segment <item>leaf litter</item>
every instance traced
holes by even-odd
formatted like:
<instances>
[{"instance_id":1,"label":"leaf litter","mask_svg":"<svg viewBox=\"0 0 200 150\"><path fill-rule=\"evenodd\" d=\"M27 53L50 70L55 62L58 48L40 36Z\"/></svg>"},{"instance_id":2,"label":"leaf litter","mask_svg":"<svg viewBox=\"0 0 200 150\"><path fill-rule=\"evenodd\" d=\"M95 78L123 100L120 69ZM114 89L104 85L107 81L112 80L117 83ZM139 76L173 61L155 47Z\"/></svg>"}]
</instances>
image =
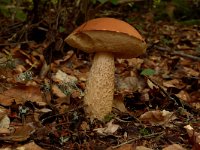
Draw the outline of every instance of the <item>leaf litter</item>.
<instances>
[{"instance_id":1,"label":"leaf litter","mask_svg":"<svg viewBox=\"0 0 200 150\"><path fill-rule=\"evenodd\" d=\"M27 149L61 149L98 149L136 150L161 149L165 150L170 149L191 149L196 150L200 149L199 137L200 131L200 118L199 114L200 104L200 69L199 52L198 50L200 34L197 26L185 26L163 22L152 23L147 19L140 25L144 27L141 31L149 44L147 53L139 58L127 59L118 59L115 61L116 67L116 72L115 99L112 113L106 116L104 123L97 120L91 121L84 113L84 106L82 100L84 96L85 84L91 64L91 59L85 54L80 54L70 48L62 52L62 56L48 62L46 58L49 54L44 54L47 47L46 43L39 44L32 42L26 44L26 49L23 48L23 44L1 47L0 58L0 103L1 107L0 112L0 146L9 149L18 149L27 147Z\"/></svg>"}]
</instances>

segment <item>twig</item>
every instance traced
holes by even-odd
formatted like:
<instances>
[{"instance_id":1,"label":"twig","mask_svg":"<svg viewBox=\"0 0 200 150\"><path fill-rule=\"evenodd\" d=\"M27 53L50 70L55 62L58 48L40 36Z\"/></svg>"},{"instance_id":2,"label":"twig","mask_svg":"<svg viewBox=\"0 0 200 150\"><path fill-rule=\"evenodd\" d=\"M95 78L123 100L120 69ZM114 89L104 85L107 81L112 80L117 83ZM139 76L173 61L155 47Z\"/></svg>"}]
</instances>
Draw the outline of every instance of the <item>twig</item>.
<instances>
[{"instance_id":1,"label":"twig","mask_svg":"<svg viewBox=\"0 0 200 150\"><path fill-rule=\"evenodd\" d=\"M0 46L6 46L18 44L22 44L34 42L32 41L24 41L22 42L10 43L0 44Z\"/></svg>"},{"instance_id":2,"label":"twig","mask_svg":"<svg viewBox=\"0 0 200 150\"><path fill-rule=\"evenodd\" d=\"M43 147L45 146L46 149L48 147L50 149L59 150L63 150L63 149L57 146L50 144L48 144L41 142L36 143L40 146L44 146Z\"/></svg>"},{"instance_id":3,"label":"twig","mask_svg":"<svg viewBox=\"0 0 200 150\"><path fill-rule=\"evenodd\" d=\"M194 56L187 54L184 53L179 51L173 51L173 54L179 55L185 57L199 61L200 61L200 57Z\"/></svg>"},{"instance_id":4,"label":"twig","mask_svg":"<svg viewBox=\"0 0 200 150\"><path fill-rule=\"evenodd\" d=\"M80 105L82 106L78 106L77 108L74 108L65 113L52 115L45 118L40 121L43 123L48 119L52 119L50 118L61 116L75 111L85 107L85 105ZM51 106L50 105L50 107L51 107Z\"/></svg>"},{"instance_id":5,"label":"twig","mask_svg":"<svg viewBox=\"0 0 200 150\"><path fill-rule=\"evenodd\" d=\"M126 121L121 119L117 117L115 117L115 119L121 122L126 123L133 122L131 121Z\"/></svg>"},{"instance_id":6,"label":"twig","mask_svg":"<svg viewBox=\"0 0 200 150\"><path fill-rule=\"evenodd\" d=\"M184 107L182 103L181 102L181 101L178 102L172 97L171 96L168 92L167 94L167 91L164 91L166 90L157 83L150 77L146 76L147 80L148 79L159 88L162 93L163 95L164 93L164 96L168 98L170 100L174 102L175 104L180 105L183 107Z\"/></svg>"},{"instance_id":7,"label":"twig","mask_svg":"<svg viewBox=\"0 0 200 150\"><path fill-rule=\"evenodd\" d=\"M162 47L155 45L154 44L154 48L158 49L156 50L166 51L172 54L181 56L185 57L198 61L200 61L200 57L195 56L183 53L184 52L177 51L173 50L175 51L171 51L170 48L166 47Z\"/></svg>"},{"instance_id":8,"label":"twig","mask_svg":"<svg viewBox=\"0 0 200 150\"><path fill-rule=\"evenodd\" d=\"M180 106L188 111L196 114L200 114L200 113L199 109L194 108L186 102L184 100L177 98L172 95L168 94L167 91L166 91L157 83L151 78L149 77L147 77L151 82L157 86L158 86L158 87L165 96L175 104L179 106Z\"/></svg>"},{"instance_id":9,"label":"twig","mask_svg":"<svg viewBox=\"0 0 200 150\"><path fill-rule=\"evenodd\" d=\"M150 138L155 136L164 134L164 131L160 132L154 133L147 135L141 136L137 138L135 138L129 139L129 140L118 145L112 147L112 149L113 149L117 148L126 144L128 144L137 140L139 140L143 138Z\"/></svg>"}]
</instances>

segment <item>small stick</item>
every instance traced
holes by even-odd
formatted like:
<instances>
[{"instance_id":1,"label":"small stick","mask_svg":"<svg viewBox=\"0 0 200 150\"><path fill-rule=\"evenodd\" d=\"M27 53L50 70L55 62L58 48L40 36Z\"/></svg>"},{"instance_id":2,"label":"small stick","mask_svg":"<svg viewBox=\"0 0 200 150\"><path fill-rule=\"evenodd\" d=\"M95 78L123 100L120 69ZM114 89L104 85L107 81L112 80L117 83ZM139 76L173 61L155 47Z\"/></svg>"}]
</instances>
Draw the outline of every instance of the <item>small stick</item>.
<instances>
[{"instance_id":1,"label":"small stick","mask_svg":"<svg viewBox=\"0 0 200 150\"><path fill-rule=\"evenodd\" d=\"M135 138L129 139L129 140L118 145L112 147L112 149L113 149L117 148L126 144L128 144L137 140L139 140L143 138L147 138L154 137L155 136L164 134L164 131L161 132L155 133L154 133L147 135L141 136L137 138Z\"/></svg>"},{"instance_id":2,"label":"small stick","mask_svg":"<svg viewBox=\"0 0 200 150\"><path fill-rule=\"evenodd\" d=\"M158 50L170 52L172 54L181 56L185 57L198 61L200 61L200 57L195 56L183 53L184 52L176 51L170 51L170 49L166 47L161 47L156 45L152 46L154 47Z\"/></svg>"},{"instance_id":3,"label":"small stick","mask_svg":"<svg viewBox=\"0 0 200 150\"><path fill-rule=\"evenodd\" d=\"M10 43L0 44L0 46L6 46L18 44L22 44L34 42L32 41L24 41L22 42Z\"/></svg>"}]
</instances>

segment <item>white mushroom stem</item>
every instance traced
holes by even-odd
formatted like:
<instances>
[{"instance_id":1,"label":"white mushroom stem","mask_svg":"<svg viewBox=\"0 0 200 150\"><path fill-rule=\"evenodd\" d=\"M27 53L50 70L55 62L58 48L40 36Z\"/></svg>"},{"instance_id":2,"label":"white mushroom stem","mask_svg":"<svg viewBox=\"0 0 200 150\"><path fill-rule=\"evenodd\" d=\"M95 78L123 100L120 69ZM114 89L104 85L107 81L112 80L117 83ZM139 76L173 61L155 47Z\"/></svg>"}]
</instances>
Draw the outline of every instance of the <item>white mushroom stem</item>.
<instances>
[{"instance_id":1,"label":"white mushroom stem","mask_svg":"<svg viewBox=\"0 0 200 150\"><path fill-rule=\"evenodd\" d=\"M88 113L90 117L100 119L98 120L103 120L105 116L111 112L113 103L114 87L114 72L115 68L114 63L114 58L112 53L104 52L97 52L94 57L93 64L89 73L89 76L86 85L86 89L85 93L84 102L86 105L86 113Z\"/></svg>"}]
</instances>

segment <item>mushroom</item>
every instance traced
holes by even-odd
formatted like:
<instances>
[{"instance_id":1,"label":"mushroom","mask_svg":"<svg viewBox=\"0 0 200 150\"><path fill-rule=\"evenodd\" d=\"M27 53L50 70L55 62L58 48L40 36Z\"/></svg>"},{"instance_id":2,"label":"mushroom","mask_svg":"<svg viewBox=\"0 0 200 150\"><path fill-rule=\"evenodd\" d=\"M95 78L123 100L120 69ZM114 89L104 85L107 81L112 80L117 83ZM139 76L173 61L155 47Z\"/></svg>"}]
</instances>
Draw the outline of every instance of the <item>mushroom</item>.
<instances>
[{"instance_id":1,"label":"mushroom","mask_svg":"<svg viewBox=\"0 0 200 150\"><path fill-rule=\"evenodd\" d=\"M85 110L88 115L92 118L96 118L100 120L103 120L105 116L111 112L113 103L114 89L114 74L115 72L114 57L123 58L129 58L136 57L146 52L146 44L144 40L134 27L123 21L117 19L111 18L98 18L89 21L83 24L72 32L65 40L71 47L77 48L85 52L90 53L95 53L92 66L90 70L86 85L84 100L84 104L86 104Z\"/></svg>"}]
</instances>

